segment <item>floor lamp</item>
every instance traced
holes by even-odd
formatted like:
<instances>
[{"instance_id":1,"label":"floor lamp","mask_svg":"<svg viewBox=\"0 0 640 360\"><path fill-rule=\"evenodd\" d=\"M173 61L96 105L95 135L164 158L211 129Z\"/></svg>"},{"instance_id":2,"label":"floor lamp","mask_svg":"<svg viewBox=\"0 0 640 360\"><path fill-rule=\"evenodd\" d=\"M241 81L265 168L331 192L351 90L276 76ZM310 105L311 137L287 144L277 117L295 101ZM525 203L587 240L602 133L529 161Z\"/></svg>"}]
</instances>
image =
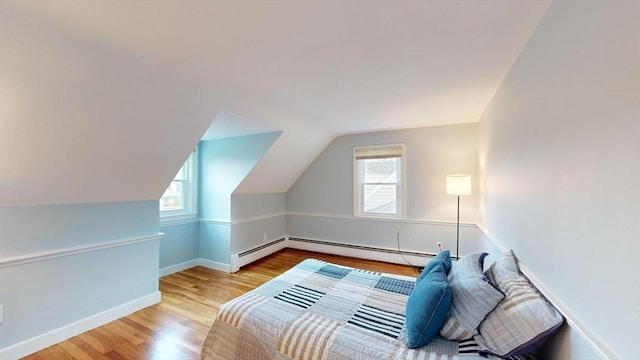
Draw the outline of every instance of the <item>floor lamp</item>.
<instances>
[{"instance_id":1,"label":"floor lamp","mask_svg":"<svg viewBox=\"0 0 640 360\"><path fill-rule=\"evenodd\" d=\"M467 195L471 194L471 176L468 174L453 174L451 175L447 175L446 180L447 194L452 195L457 195L457 225L456 248L456 259L459 259L459 238L460 216L460 195Z\"/></svg>"}]
</instances>

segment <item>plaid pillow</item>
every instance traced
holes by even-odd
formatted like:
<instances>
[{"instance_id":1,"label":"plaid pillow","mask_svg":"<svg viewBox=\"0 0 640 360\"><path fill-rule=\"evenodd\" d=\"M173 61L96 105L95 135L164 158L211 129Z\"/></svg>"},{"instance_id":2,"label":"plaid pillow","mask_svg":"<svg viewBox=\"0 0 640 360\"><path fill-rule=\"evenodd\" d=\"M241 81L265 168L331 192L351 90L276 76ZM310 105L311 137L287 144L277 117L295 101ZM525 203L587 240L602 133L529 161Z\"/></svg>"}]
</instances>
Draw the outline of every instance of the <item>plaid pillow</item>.
<instances>
[{"instance_id":1,"label":"plaid pillow","mask_svg":"<svg viewBox=\"0 0 640 360\"><path fill-rule=\"evenodd\" d=\"M533 351L541 345L562 325L564 318L554 306L533 286L526 276L520 272L515 254L512 250L504 254L491 265L486 274L490 282L504 293L505 297L495 309L488 315L486 320L482 322L479 328L479 335L474 337L480 347L480 352L484 354L491 354L503 357L525 354Z\"/></svg>"}]
</instances>

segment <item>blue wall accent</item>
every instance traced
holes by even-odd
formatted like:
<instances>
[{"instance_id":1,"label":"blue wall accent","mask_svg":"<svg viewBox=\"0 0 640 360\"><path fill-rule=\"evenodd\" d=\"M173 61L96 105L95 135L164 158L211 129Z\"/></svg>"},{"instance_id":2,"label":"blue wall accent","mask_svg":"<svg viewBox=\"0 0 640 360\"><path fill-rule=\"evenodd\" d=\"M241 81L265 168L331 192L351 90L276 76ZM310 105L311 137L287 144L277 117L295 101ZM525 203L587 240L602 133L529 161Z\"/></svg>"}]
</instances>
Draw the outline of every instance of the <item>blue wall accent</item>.
<instances>
[{"instance_id":1,"label":"blue wall accent","mask_svg":"<svg viewBox=\"0 0 640 360\"><path fill-rule=\"evenodd\" d=\"M230 264L230 253L231 225L227 223L211 223L204 221L200 223L199 244L199 250L200 258L213 261L224 264Z\"/></svg>"},{"instance_id":2,"label":"blue wall accent","mask_svg":"<svg viewBox=\"0 0 640 360\"><path fill-rule=\"evenodd\" d=\"M269 133L205 141L200 143L199 192L199 212L201 218L225 221L231 220L231 194L277 139L282 132Z\"/></svg>"},{"instance_id":3,"label":"blue wall accent","mask_svg":"<svg viewBox=\"0 0 640 360\"><path fill-rule=\"evenodd\" d=\"M267 232L269 241L281 238L286 234L286 194L252 194L232 195L233 192L276 140L282 132L270 133L204 141L199 144L198 175L198 219L194 219L192 223L174 225L170 222L160 225L164 235L160 242L160 269L166 268L200 258L224 264L230 264L230 254L261 244L263 240L263 234ZM273 215L280 212L279 218L263 219L256 223L232 224L234 220Z\"/></svg>"},{"instance_id":4,"label":"blue wall accent","mask_svg":"<svg viewBox=\"0 0 640 360\"><path fill-rule=\"evenodd\" d=\"M0 228L2 232L0 238L0 258L4 258L30 254L64 248L99 243L116 239L122 239L158 233L159 215L157 201L138 201L133 202L63 205L12 207L0 207Z\"/></svg>"},{"instance_id":5,"label":"blue wall accent","mask_svg":"<svg viewBox=\"0 0 640 360\"><path fill-rule=\"evenodd\" d=\"M285 193L277 194L244 194L231 196L231 221L214 221L206 219L194 219L184 222L160 224L160 231L164 234L160 241L160 269L168 270L172 266L183 264L200 258L226 264L229 260L227 254L233 254L264 244L264 234L267 234L267 242L279 239L287 235L286 197Z\"/></svg>"},{"instance_id":6,"label":"blue wall accent","mask_svg":"<svg viewBox=\"0 0 640 360\"><path fill-rule=\"evenodd\" d=\"M201 142L199 150L199 215L201 219L199 233L199 252L201 258L218 262L224 264L230 264L231 246L231 218L232 208L231 199L232 193L278 138L282 132L269 133L213 140Z\"/></svg>"},{"instance_id":7,"label":"blue wall accent","mask_svg":"<svg viewBox=\"0 0 640 360\"><path fill-rule=\"evenodd\" d=\"M160 230L164 234L160 240L160 244L159 263L160 269L190 261L199 258L199 225L197 219L193 219L191 222L174 225L161 223Z\"/></svg>"},{"instance_id":8,"label":"blue wall accent","mask_svg":"<svg viewBox=\"0 0 640 360\"><path fill-rule=\"evenodd\" d=\"M140 298L157 293L158 289L158 201L153 201L0 208L0 301L4 306L4 320L0 327L0 349L10 346ZM93 248L97 243L101 248ZM114 247L101 247L110 244Z\"/></svg>"}]
</instances>

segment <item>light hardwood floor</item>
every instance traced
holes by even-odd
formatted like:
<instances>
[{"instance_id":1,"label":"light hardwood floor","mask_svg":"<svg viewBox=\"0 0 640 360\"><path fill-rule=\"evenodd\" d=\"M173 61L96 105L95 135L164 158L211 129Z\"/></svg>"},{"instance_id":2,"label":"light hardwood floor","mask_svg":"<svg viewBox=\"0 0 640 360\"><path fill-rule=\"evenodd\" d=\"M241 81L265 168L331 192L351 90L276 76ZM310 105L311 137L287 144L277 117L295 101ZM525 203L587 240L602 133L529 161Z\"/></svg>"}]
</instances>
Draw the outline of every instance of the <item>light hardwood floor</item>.
<instances>
[{"instance_id":1,"label":"light hardwood floor","mask_svg":"<svg viewBox=\"0 0 640 360\"><path fill-rule=\"evenodd\" d=\"M201 267L197 267L166 276L161 278L159 286L162 296L162 302L33 354L25 358L29 360L70 359L128 359L132 360L145 359L187 360L200 358L200 350L220 305L264 283L287 270L306 258L315 258L342 265L374 271L413 276L418 276L418 271L412 267L291 249L285 249L244 267L238 273L230 274Z\"/></svg>"}]
</instances>

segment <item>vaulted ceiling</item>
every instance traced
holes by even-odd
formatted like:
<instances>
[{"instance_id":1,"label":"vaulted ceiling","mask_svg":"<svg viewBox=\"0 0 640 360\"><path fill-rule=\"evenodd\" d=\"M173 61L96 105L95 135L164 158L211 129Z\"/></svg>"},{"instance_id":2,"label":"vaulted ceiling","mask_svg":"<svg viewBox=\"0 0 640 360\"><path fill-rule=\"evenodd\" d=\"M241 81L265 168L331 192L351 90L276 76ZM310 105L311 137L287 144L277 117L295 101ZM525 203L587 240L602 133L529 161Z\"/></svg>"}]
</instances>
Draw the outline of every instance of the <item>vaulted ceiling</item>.
<instances>
[{"instance_id":1,"label":"vaulted ceiling","mask_svg":"<svg viewBox=\"0 0 640 360\"><path fill-rule=\"evenodd\" d=\"M333 138L343 134L477 121L527 42L550 3L546 1L118 1L90 2L9 0L0 4L0 206L157 199L194 145L206 133L206 139L282 130L283 134L236 191L242 193L285 192L306 167Z\"/></svg>"}]
</instances>

